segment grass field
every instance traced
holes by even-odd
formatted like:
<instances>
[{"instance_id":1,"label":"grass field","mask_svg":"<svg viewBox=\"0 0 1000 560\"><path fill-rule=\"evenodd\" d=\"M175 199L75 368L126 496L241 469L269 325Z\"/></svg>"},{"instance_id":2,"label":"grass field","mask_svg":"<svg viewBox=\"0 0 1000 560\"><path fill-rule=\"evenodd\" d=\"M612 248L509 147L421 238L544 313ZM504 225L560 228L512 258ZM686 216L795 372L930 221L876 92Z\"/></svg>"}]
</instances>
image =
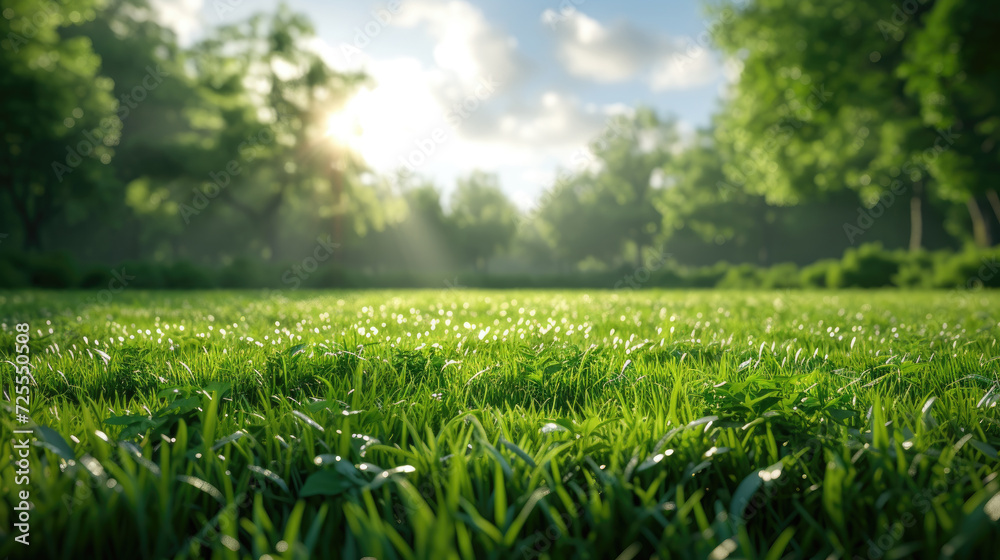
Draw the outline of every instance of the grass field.
<instances>
[{"instance_id":1,"label":"grass field","mask_svg":"<svg viewBox=\"0 0 1000 560\"><path fill-rule=\"evenodd\" d=\"M30 556L66 558L402 558L807 558L996 557L1000 548L1000 407L1000 292L509 292L439 291L295 292L285 299L248 292L123 292L107 305L93 303L92 294L26 291L0 294L4 397L0 531L15 525L16 489L31 490ZM8 401L15 395L16 324L29 323L30 417L36 423L28 486L17 485L10 430L21 428ZM0 556L25 554L11 532L2 535Z\"/></svg>"}]
</instances>

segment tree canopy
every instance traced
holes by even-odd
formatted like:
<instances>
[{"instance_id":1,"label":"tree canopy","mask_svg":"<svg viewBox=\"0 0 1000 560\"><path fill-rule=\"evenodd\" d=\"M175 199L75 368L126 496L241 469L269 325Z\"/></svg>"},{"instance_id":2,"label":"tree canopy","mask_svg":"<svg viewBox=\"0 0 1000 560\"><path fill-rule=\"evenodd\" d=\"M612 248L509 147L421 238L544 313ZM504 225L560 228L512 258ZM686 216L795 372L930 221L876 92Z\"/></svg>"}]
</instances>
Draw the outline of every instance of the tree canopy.
<instances>
[{"instance_id":1,"label":"tree canopy","mask_svg":"<svg viewBox=\"0 0 1000 560\"><path fill-rule=\"evenodd\" d=\"M1000 16L987 2L940 0L886 6L857 0L835 3L783 0L749 0L708 5L712 39L724 59L739 72L726 88L711 125L692 132L680 124L683 118L640 106L612 115L587 145L528 208L516 205L495 173L475 170L446 186L412 174L378 174L351 147L335 118L371 77L334 70L314 48L315 30L309 19L285 6L212 29L191 46L180 46L174 33L160 24L147 0L74 0L42 4L13 0L3 10L0 62L5 149L0 157L0 217L8 227L0 251L66 251L90 263L141 260L226 264L242 258L270 261L292 260L327 235L339 248L333 261L344 267L386 271L539 272L640 267L650 256L668 254L690 264L808 262L839 255L862 242L912 249L994 245L1000 238L1000 203L995 186L1000 178L1000 56L991 41Z\"/></svg>"}]
</instances>

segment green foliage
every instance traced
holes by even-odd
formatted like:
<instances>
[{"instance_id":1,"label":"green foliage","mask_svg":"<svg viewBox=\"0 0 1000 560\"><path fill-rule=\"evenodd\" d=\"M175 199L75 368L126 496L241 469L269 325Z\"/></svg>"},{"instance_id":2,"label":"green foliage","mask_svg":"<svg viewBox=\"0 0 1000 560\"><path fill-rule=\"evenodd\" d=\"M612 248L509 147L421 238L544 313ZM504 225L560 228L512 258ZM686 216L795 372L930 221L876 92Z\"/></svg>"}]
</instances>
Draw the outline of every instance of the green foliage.
<instances>
[{"instance_id":1,"label":"green foliage","mask_svg":"<svg viewBox=\"0 0 1000 560\"><path fill-rule=\"evenodd\" d=\"M899 250L886 250L875 242L847 250L841 260L828 259L800 268L791 262L763 268L750 264L720 264L698 267L681 265L670 260L648 261L639 270L624 264L615 270L567 273L489 274L485 271L456 273L448 277L438 270L364 273L334 264L325 264L296 283L295 270L301 270L302 263L268 263L240 257L224 267L201 266L187 261L161 263L130 261L114 268L81 266L66 253L34 254L10 254L0 258L0 289L33 286L52 288L79 288L98 291L128 289L160 289L269 288L290 291L301 288L420 287L430 288L468 287L561 287L633 289L658 287L752 289L900 287L904 288L973 289L1000 287L1000 251L970 248L958 253L947 251L911 253Z\"/></svg>"},{"instance_id":2,"label":"green foliage","mask_svg":"<svg viewBox=\"0 0 1000 560\"><path fill-rule=\"evenodd\" d=\"M256 260L245 257L239 257L221 269L218 279L218 286L222 288L256 288L263 287L268 285L264 269Z\"/></svg>"},{"instance_id":3,"label":"green foliage","mask_svg":"<svg viewBox=\"0 0 1000 560\"><path fill-rule=\"evenodd\" d=\"M726 154L724 169L729 180L773 203L794 203L848 187L866 198L876 197L893 185L909 190L911 198L924 198L926 188L932 196L968 204L976 241L981 246L991 245L985 219L976 208L976 197L991 191L995 201L1000 161L994 148L1000 136L997 118L998 56L989 27L999 16L983 2L959 0L889 4L855 0L833 3L816 3L791 0L758 0L749 2L723 2L710 10L717 23L711 37L742 68L733 93L717 120L716 139ZM910 241L919 245L919 235Z\"/></svg>"},{"instance_id":4,"label":"green foliage","mask_svg":"<svg viewBox=\"0 0 1000 560\"><path fill-rule=\"evenodd\" d=\"M202 267L199 267L187 261L179 261L164 268L163 281L165 286L182 289L189 289L210 288L216 286L214 277Z\"/></svg>"},{"instance_id":5,"label":"green foliage","mask_svg":"<svg viewBox=\"0 0 1000 560\"><path fill-rule=\"evenodd\" d=\"M838 262L834 260L824 260L812 264L802 268L800 272L800 281L803 288L816 288L827 287L827 279L829 274L829 270L838 266Z\"/></svg>"},{"instance_id":6,"label":"green foliage","mask_svg":"<svg viewBox=\"0 0 1000 560\"><path fill-rule=\"evenodd\" d=\"M651 246L661 230L663 219L656 203L659 194L654 178L671 158L671 150L680 142L674 120L660 118L652 109L639 107L632 115L612 117L598 136L592 140L586 153L580 152L574 158L575 170L559 170L556 183L541 199L535 219L541 222L537 227L555 249L556 256L564 263L574 266L590 257L608 266L616 266L625 261L641 263L644 249Z\"/></svg>"},{"instance_id":7,"label":"green foliage","mask_svg":"<svg viewBox=\"0 0 1000 560\"><path fill-rule=\"evenodd\" d=\"M100 61L87 37L65 37L66 30L94 18L102 3L91 0L46 1L12 0L4 3L0 26L3 47L0 51L0 88L3 92L3 119L0 131L5 146L0 152L0 207L4 208L4 218L18 224L25 246L33 249L41 246L43 234L56 218L77 222L99 196L101 187L110 179L109 161L120 132L120 122L115 114L116 102L112 95L112 81L99 73ZM82 131L90 131L93 139L82 136Z\"/></svg>"},{"instance_id":8,"label":"green foliage","mask_svg":"<svg viewBox=\"0 0 1000 560\"><path fill-rule=\"evenodd\" d=\"M725 275L719 283L717 287L724 288L742 289L755 287L761 285L762 281L762 275L759 268L750 264L743 264L729 267Z\"/></svg>"},{"instance_id":9,"label":"green foliage","mask_svg":"<svg viewBox=\"0 0 1000 560\"><path fill-rule=\"evenodd\" d=\"M845 254L839 266L830 268L827 275L826 285L833 288L845 288L849 287L870 288L882 286L890 286L899 269L899 258L898 254L889 253L883 250L880 244L867 244L855 249L849 249Z\"/></svg>"},{"instance_id":10,"label":"green foliage","mask_svg":"<svg viewBox=\"0 0 1000 560\"><path fill-rule=\"evenodd\" d=\"M1000 14L984 3L955 0L941 0L936 2L906 44L906 62L900 66L899 73L906 78L907 92L919 101L920 113L924 124L937 128L953 130L956 134L949 136L948 148L931 162L931 171L939 179L944 195L963 202L970 193L981 194L994 187L1000 178L1000 159L993 147L1000 139L1000 104L995 93L1000 87L1000 74L996 70L1000 64L1000 54L995 47L995 37L986 30L1000 25Z\"/></svg>"},{"instance_id":11,"label":"green foliage","mask_svg":"<svg viewBox=\"0 0 1000 560\"><path fill-rule=\"evenodd\" d=\"M490 258L500 249L508 247L516 229L517 210L501 190L496 176L480 172L474 172L467 177L458 181L457 187L452 197L450 218L457 240L456 244L465 261L475 263L477 269L485 269Z\"/></svg>"}]
</instances>

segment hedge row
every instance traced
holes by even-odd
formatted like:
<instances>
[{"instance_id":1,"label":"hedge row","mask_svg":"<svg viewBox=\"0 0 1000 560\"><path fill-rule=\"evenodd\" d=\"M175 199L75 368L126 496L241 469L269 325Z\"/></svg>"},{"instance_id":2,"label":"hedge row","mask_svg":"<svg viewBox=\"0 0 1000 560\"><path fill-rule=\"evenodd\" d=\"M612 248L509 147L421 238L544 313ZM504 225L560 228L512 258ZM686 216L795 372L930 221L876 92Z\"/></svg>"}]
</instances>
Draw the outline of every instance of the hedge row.
<instances>
[{"instance_id":1,"label":"hedge row","mask_svg":"<svg viewBox=\"0 0 1000 560\"><path fill-rule=\"evenodd\" d=\"M876 243L848 249L840 260L825 260L800 268L793 264L780 264L764 268L746 264L736 265L722 263L709 267L689 267L657 263L637 268L625 267L612 271L569 274L545 274L415 273L411 272L371 273L339 267L331 263L274 264L240 258L223 267L213 268L185 262L163 263L144 261L123 262L115 266L84 266L64 253L0 255L0 288L96 289L117 292L124 288L161 289L265 288L288 291L300 288L433 288L472 287L495 288L587 288L636 289L654 287L685 288L783 289L790 288L963 288L1000 287L1000 248L985 250L968 249L961 252L909 252L901 250L886 250Z\"/></svg>"}]
</instances>

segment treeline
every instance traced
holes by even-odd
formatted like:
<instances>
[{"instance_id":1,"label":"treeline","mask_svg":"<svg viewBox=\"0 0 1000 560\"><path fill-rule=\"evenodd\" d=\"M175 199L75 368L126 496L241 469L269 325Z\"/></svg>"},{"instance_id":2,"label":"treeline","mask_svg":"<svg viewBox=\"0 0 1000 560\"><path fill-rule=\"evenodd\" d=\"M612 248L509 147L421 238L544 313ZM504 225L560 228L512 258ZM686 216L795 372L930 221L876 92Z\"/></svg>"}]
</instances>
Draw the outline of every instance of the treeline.
<instances>
[{"instance_id":1,"label":"treeline","mask_svg":"<svg viewBox=\"0 0 1000 560\"><path fill-rule=\"evenodd\" d=\"M989 30L1000 27L1000 14L987 3L955 0L908 3L901 8L858 0L820 5L785 0L726 3L713 7L700 42L712 43L741 71L709 128L685 137L673 118L642 108L612 119L527 210L513 205L493 174L475 172L460 180L444 201L441 186L415 175L374 175L359 158L326 139L329 119L369 78L335 72L309 45L314 31L308 19L285 8L216 29L190 49L181 47L144 0L73 0L57 3L11 0L0 19L0 73L3 149L0 153L0 244L6 284L101 286L112 264L146 270L149 287L224 286L261 276L252 286L282 285L286 264L318 261L305 285L440 284L443 277L540 279L536 282L603 282L658 258L690 272L693 284L769 283L775 263L791 263L799 279L813 262L862 254L854 249L869 242L909 251L904 271L951 270L934 251L986 250L1000 241L1000 151L1000 59ZM930 284L962 283L962 274L944 273ZM883 278L872 285L912 285L919 282ZM719 262L754 266L734 269ZM934 265L911 265L928 257Z\"/></svg>"},{"instance_id":2,"label":"treeline","mask_svg":"<svg viewBox=\"0 0 1000 560\"><path fill-rule=\"evenodd\" d=\"M440 272L424 271L368 272L309 257L297 262L271 263L253 259L238 259L219 267L198 266L186 261L169 263L123 262L112 268L82 265L67 253L27 254L0 256L0 289L35 287L54 289L79 289L93 292L95 302L108 303L117 295L127 290L160 289L264 289L273 297L288 296L300 289L425 288L446 290L468 288L590 288L616 290L656 288L723 288L728 289L879 288L948 289L971 292L985 288L1000 288L1000 250L926 251L886 250L878 242L847 250L842 259L826 259L801 267L789 262L767 267L722 262L709 266L686 266L665 255L651 255L636 267L624 265L614 270L561 273L489 273L466 271L443 277Z\"/></svg>"}]
</instances>

